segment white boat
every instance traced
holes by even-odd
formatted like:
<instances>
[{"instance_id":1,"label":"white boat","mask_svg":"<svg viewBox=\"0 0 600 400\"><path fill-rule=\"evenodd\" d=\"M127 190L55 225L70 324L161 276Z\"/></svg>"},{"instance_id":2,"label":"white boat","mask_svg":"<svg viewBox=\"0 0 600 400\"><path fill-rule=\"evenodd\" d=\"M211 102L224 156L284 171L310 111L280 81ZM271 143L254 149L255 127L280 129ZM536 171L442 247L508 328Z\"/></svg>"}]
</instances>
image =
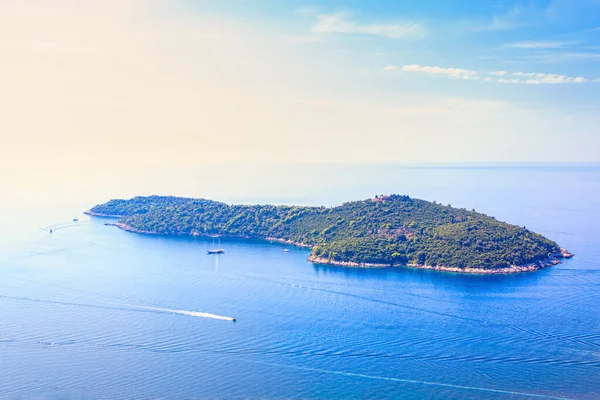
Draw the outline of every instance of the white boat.
<instances>
[{"instance_id":1,"label":"white boat","mask_svg":"<svg viewBox=\"0 0 600 400\"><path fill-rule=\"evenodd\" d=\"M286 253L290 251L287 249L283 249L283 253L284 251Z\"/></svg>"},{"instance_id":2,"label":"white boat","mask_svg":"<svg viewBox=\"0 0 600 400\"><path fill-rule=\"evenodd\" d=\"M225 250L224 249L220 247L220 237L218 236L213 236L213 248L208 250L207 249L207 254L221 254L225 252ZM218 237L218 242L216 248L215 245L215 237Z\"/></svg>"}]
</instances>

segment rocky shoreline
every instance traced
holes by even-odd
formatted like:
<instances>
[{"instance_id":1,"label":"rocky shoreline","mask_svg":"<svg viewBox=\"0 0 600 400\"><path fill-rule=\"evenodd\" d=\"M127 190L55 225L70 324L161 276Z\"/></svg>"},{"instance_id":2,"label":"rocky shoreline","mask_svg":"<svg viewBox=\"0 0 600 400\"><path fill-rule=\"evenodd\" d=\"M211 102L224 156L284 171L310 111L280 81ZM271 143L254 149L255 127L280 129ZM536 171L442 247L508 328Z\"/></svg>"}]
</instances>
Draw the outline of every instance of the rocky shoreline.
<instances>
[{"instance_id":1,"label":"rocky shoreline","mask_svg":"<svg viewBox=\"0 0 600 400\"><path fill-rule=\"evenodd\" d=\"M315 264L328 265L355 268L379 268L402 267L407 268L431 270L443 272L450 272L468 274L510 274L528 272L533 272L545 268L556 265L561 263L560 258L573 258L573 254L562 248L559 253L545 259L532 263L520 266L515 265L505 268L488 269L482 268L472 268L468 267L464 268L445 266L431 266L419 264L389 264L367 263L362 263L338 261L311 255L307 260Z\"/></svg>"},{"instance_id":2,"label":"rocky shoreline","mask_svg":"<svg viewBox=\"0 0 600 400\"><path fill-rule=\"evenodd\" d=\"M125 231L141 234L150 235L159 235L158 233L150 231L139 230L139 229L132 227L126 224L119 222L115 222L117 223L107 223L104 225L115 226Z\"/></svg>"},{"instance_id":3,"label":"rocky shoreline","mask_svg":"<svg viewBox=\"0 0 600 400\"><path fill-rule=\"evenodd\" d=\"M303 243L296 242L289 240L282 239L278 238L268 237L263 239L271 242L275 242L294 246L299 247L312 249L313 246Z\"/></svg>"},{"instance_id":4,"label":"rocky shoreline","mask_svg":"<svg viewBox=\"0 0 600 400\"><path fill-rule=\"evenodd\" d=\"M520 266L515 265L505 268L494 269L476 268L463 268L447 266L432 266L416 264L401 265L391 264L367 263L359 263L348 261L338 261L311 255L307 260L315 264L328 265L351 268L381 268L400 267L418 269L432 270L442 272L449 272L467 274L510 274L528 272L533 272L545 268L556 265L561 263L560 259L569 258L573 257L573 254L562 248L560 252L540 261ZM125 231L141 234L152 235L159 235L155 232L141 230L120 222L114 223L106 223L105 225L115 226ZM255 238L279 243L291 245L304 248L312 248L312 246L304 243L299 243L284 239L269 237L264 238ZM120 218L120 216L116 216L94 213L89 210L86 214L94 216L110 218ZM188 236L212 237L211 236L195 232ZM249 237L235 237L236 238L247 238ZM224 237L233 237L225 235Z\"/></svg>"}]
</instances>

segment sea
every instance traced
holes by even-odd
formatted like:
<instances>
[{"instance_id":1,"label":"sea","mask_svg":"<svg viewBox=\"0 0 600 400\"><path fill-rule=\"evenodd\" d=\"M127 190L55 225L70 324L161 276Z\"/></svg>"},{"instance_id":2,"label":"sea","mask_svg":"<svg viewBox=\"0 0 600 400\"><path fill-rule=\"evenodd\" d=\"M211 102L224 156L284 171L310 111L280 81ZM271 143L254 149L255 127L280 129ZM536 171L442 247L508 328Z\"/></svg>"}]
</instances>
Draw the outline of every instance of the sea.
<instances>
[{"instance_id":1,"label":"sea","mask_svg":"<svg viewBox=\"0 0 600 400\"><path fill-rule=\"evenodd\" d=\"M600 164L524 164L251 165L217 166L206 165L145 176L141 185L106 187L77 197L74 190L55 193L0 205L0 399L552 399L600 399ZM244 204L264 203L331 206L391 192L479 211L538 232L576 255L562 264L532 273L482 276L398 268L371 269L322 266L307 262L309 250L256 240L221 240L224 255L206 255L213 242L202 238L147 236L125 232L105 224L106 219L88 217L81 212L111 198L142 194L183 195Z\"/></svg>"}]
</instances>

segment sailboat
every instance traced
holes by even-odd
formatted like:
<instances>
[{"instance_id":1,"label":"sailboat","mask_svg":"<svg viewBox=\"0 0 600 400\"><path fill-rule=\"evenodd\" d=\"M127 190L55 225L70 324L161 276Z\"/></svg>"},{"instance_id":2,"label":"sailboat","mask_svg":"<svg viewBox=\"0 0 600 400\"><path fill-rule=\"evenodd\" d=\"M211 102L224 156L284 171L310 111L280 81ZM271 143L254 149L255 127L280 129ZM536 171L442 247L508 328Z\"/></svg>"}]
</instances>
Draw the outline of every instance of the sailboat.
<instances>
[{"instance_id":1,"label":"sailboat","mask_svg":"<svg viewBox=\"0 0 600 400\"><path fill-rule=\"evenodd\" d=\"M208 250L207 249L207 254L221 254L225 252L223 248L220 247L220 236L213 236L213 248ZM215 245L215 237L216 237L218 238L218 242L216 248Z\"/></svg>"}]
</instances>

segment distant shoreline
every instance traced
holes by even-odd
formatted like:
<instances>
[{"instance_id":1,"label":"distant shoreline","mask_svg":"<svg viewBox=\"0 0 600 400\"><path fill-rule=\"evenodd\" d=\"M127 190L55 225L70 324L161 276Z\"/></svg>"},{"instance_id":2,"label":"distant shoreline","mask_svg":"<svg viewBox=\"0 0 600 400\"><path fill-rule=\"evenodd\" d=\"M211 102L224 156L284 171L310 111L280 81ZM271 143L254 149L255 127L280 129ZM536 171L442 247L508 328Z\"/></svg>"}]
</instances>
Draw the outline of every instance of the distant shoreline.
<instances>
[{"instance_id":1,"label":"distant shoreline","mask_svg":"<svg viewBox=\"0 0 600 400\"><path fill-rule=\"evenodd\" d=\"M115 215L99 213L91 211L85 211L84 214L96 217L103 218L118 218L120 219L125 217L126 216L119 215Z\"/></svg>"},{"instance_id":2,"label":"distant shoreline","mask_svg":"<svg viewBox=\"0 0 600 400\"><path fill-rule=\"evenodd\" d=\"M275 242L294 246L303 248L312 249L313 246L303 243L295 242L288 240L278 238L268 237L258 237L226 235L219 235L226 238L245 239L255 239L264 240L270 242ZM104 225L112 226L116 226L122 230L134 233L148 235L160 236L161 234L155 232L142 230L132 227L129 225L119 222L114 223L107 223ZM176 235L179 236L203 237L210 238L214 235L206 234L202 234L198 232L194 232L186 235ZM100 217L109 217L109 216L102 214L101 213ZM173 236L172 234L167 236Z\"/></svg>"},{"instance_id":3,"label":"distant shoreline","mask_svg":"<svg viewBox=\"0 0 600 400\"><path fill-rule=\"evenodd\" d=\"M560 259L570 258L574 255L561 247L560 254L556 254L543 260L525 265L494 269L476 268L463 268L447 266L432 266L416 264L396 264L360 263L345 261L338 261L312 255L308 257L307 261L320 265L330 265L349 268L406 268L428 270L475 275L503 275L528 272L532 272L559 264L561 263ZM141 230L120 222L115 223L108 223L105 225L115 226L125 231L139 234L152 235L160 235L154 232ZM291 245L298 247L312 249L313 246L284 239L269 237L264 238L260 237L254 238L268 241ZM84 214L100 217L109 218L120 218L120 216L101 214L89 211ZM196 233L183 236L202 237L211 237L211 235ZM223 237L239 238L244 239L252 239L249 237L223 235Z\"/></svg>"}]
</instances>

